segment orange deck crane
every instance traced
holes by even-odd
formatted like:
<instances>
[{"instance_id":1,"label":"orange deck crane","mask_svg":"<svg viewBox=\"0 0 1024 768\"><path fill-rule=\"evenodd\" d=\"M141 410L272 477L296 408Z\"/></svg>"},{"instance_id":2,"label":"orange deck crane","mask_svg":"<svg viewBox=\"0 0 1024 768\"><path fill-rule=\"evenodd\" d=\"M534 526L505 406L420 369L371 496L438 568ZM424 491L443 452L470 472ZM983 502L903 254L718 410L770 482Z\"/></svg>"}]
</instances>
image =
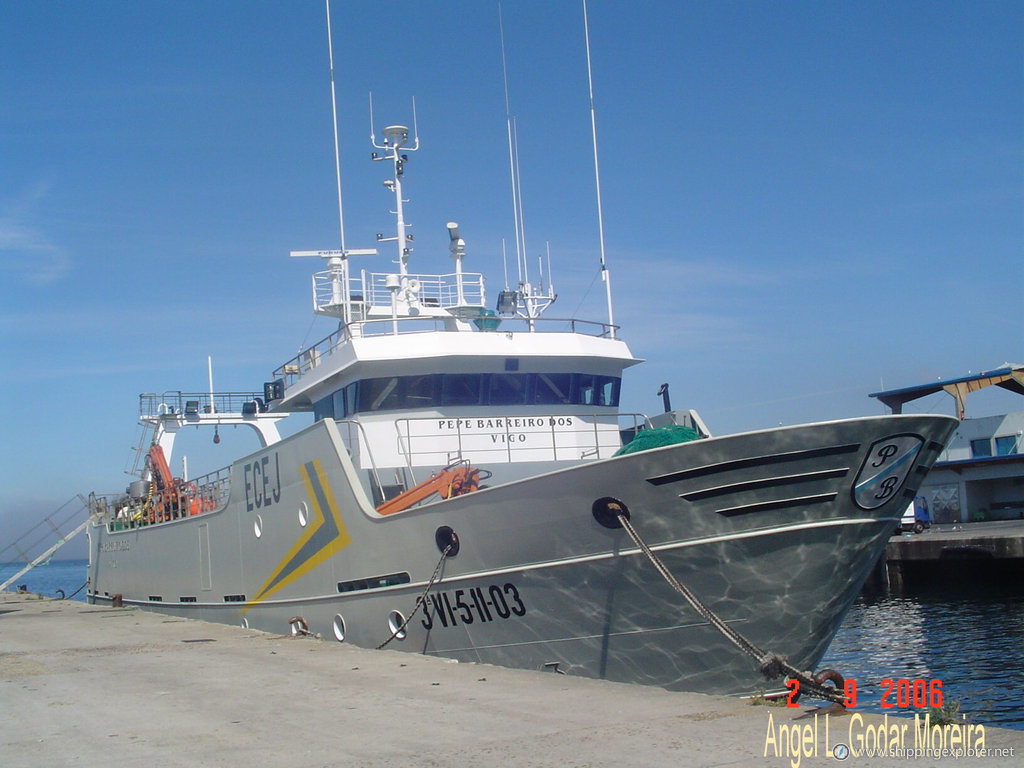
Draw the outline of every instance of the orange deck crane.
<instances>
[{"instance_id":1,"label":"orange deck crane","mask_svg":"<svg viewBox=\"0 0 1024 768\"><path fill-rule=\"evenodd\" d=\"M442 469L426 480L377 506L376 511L383 515L392 514L406 509L436 494L445 499L479 490L480 481L492 476L489 471L471 467L467 461L463 460Z\"/></svg>"},{"instance_id":2,"label":"orange deck crane","mask_svg":"<svg viewBox=\"0 0 1024 768\"><path fill-rule=\"evenodd\" d=\"M214 506L211 500L200 497L196 484L173 477L162 447L155 443L148 451L148 462L152 475L152 481L154 488L152 495L152 506L149 511L149 522L160 522L208 511Z\"/></svg>"}]
</instances>

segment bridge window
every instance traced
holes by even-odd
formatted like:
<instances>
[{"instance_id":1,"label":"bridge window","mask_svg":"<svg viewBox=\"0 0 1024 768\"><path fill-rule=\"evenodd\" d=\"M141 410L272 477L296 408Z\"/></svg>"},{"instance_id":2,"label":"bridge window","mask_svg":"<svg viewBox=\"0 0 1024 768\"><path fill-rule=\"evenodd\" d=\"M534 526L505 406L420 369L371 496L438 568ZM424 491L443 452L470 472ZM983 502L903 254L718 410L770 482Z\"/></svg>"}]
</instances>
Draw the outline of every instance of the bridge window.
<instances>
[{"instance_id":1,"label":"bridge window","mask_svg":"<svg viewBox=\"0 0 1024 768\"><path fill-rule=\"evenodd\" d=\"M343 418L346 414L344 395L345 393L345 389L337 390L333 395L333 404L334 418Z\"/></svg>"},{"instance_id":2,"label":"bridge window","mask_svg":"<svg viewBox=\"0 0 1024 768\"><path fill-rule=\"evenodd\" d=\"M399 385L400 381L399 377L388 377L363 380L359 382L358 403L358 411L363 412L382 410L394 410L402 407L400 399Z\"/></svg>"},{"instance_id":3,"label":"bridge window","mask_svg":"<svg viewBox=\"0 0 1024 768\"><path fill-rule=\"evenodd\" d=\"M358 397L358 382L354 382L344 387L343 392L344 408L343 412L345 416L351 415L357 413Z\"/></svg>"},{"instance_id":4,"label":"bridge window","mask_svg":"<svg viewBox=\"0 0 1024 768\"><path fill-rule=\"evenodd\" d=\"M445 374L443 380L441 404L446 406L473 405L480 404L481 374Z\"/></svg>"},{"instance_id":5,"label":"bridge window","mask_svg":"<svg viewBox=\"0 0 1024 768\"><path fill-rule=\"evenodd\" d=\"M576 378L576 389L574 395L574 402L579 404L604 406L617 405L618 401L618 393L619 379L605 376L579 374Z\"/></svg>"},{"instance_id":6,"label":"bridge window","mask_svg":"<svg viewBox=\"0 0 1024 768\"><path fill-rule=\"evenodd\" d=\"M572 374L537 374L532 402L536 404L552 405L559 404L568 404L570 400Z\"/></svg>"},{"instance_id":7,"label":"bridge window","mask_svg":"<svg viewBox=\"0 0 1024 768\"><path fill-rule=\"evenodd\" d=\"M435 389L436 376L430 375L405 377L405 391L404 396L406 408L431 407L435 402Z\"/></svg>"},{"instance_id":8,"label":"bridge window","mask_svg":"<svg viewBox=\"0 0 1024 768\"><path fill-rule=\"evenodd\" d=\"M315 402L313 406L314 416L315 421L328 418L336 418L333 397L329 396Z\"/></svg>"},{"instance_id":9,"label":"bridge window","mask_svg":"<svg viewBox=\"0 0 1024 768\"><path fill-rule=\"evenodd\" d=\"M315 419L331 418L340 419L359 413L458 406L571 405L618 407L621 380L617 377L588 374L553 373L493 373L489 374L436 374L384 377L359 380L314 403Z\"/></svg>"},{"instance_id":10,"label":"bridge window","mask_svg":"<svg viewBox=\"0 0 1024 768\"><path fill-rule=\"evenodd\" d=\"M489 378L488 391L488 405L519 405L527 403L528 387L530 376L526 374L491 374Z\"/></svg>"}]
</instances>

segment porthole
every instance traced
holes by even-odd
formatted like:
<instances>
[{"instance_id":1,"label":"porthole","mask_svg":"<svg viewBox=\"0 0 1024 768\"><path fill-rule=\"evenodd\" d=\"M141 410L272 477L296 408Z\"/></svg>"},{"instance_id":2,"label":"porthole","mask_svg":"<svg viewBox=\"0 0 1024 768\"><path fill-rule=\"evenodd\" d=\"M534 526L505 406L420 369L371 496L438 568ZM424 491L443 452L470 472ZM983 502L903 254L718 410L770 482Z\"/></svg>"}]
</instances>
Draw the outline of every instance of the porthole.
<instances>
[{"instance_id":1,"label":"porthole","mask_svg":"<svg viewBox=\"0 0 1024 768\"><path fill-rule=\"evenodd\" d=\"M259 539L262 535L262 528L263 524L261 516L257 515L254 521L254 535Z\"/></svg>"},{"instance_id":2,"label":"porthole","mask_svg":"<svg viewBox=\"0 0 1024 768\"><path fill-rule=\"evenodd\" d=\"M335 614L333 621L333 632L338 642L344 642L345 639L346 629L344 618L339 614Z\"/></svg>"},{"instance_id":3,"label":"porthole","mask_svg":"<svg viewBox=\"0 0 1024 768\"><path fill-rule=\"evenodd\" d=\"M301 502L299 506L299 513L298 511L299 522L302 527L304 527L308 524L309 518L309 510L306 502Z\"/></svg>"},{"instance_id":4,"label":"porthole","mask_svg":"<svg viewBox=\"0 0 1024 768\"><path fill-rule=\"evenodd\" d=\"M393 610L388 616L388 623L391 634L398 640L404 640L408 634L404 627L406 620L401 611Z\"/></svg>"}]
</instances>

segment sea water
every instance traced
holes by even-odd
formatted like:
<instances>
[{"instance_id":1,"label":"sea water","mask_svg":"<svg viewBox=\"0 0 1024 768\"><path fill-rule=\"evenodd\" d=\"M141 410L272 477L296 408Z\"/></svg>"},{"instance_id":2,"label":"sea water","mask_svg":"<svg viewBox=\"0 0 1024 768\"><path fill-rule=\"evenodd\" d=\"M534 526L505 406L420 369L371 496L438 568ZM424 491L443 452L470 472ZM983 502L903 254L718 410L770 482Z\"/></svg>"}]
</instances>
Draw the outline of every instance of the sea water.
<instances>
[{"instance_id":1,"label":"sea water","mask_svg":"<svg viewBox=\"0 0 1024 768\"><path fill-rule=\"evenodd\" d=\"M957 701L968 722L1024 730L1024 589L1022 585L987 586L960 590L922 590L902 595L860 596L851 609L819 668L834 668L847 679L857 681L857 710L896 715L915 711L899 705L911 703L916 680L918 693L940 692L943 705Z\"/></svg>"},{"instance_id":2,"label":"sea water","mask_svg":"<svg viewBox=\"0 0 1024 768\"><path fill-rule=\"evenodd\" d=\"M16 582L8 587L6 591L17 591L18 587L23 585L33 594L48 598L60 597L62 593L65 598L85 602L86 560L51 560L48 564L38 566L19 577ZM26 563L0 563L0 583L4 582L23 568Z\"/></svg>"},{"instance_id":3,"label":"sea water","mask_svg":"<svg viewBox=\"0 0 1024 768\"><path fill-rule=\"evenodd\" d=\"M819 668L833 668L857 684L856 710L910 716L916 710L902 706L912 694L915 682L929 695L940 690L944 705L957 700L970 723L1024 730L1024 688L1020 685L1024 672L1024 587L1009 587L1002 589L972 590L972 594L951 594L946 591L900 596L858 597ZM67 600L85 601L86 560L52 561L25 574L9 590L24 584L29 592L55 599L63 592ZM20 564L0 564L0 583L19 570Z\"/></svg>"}]
</instances>

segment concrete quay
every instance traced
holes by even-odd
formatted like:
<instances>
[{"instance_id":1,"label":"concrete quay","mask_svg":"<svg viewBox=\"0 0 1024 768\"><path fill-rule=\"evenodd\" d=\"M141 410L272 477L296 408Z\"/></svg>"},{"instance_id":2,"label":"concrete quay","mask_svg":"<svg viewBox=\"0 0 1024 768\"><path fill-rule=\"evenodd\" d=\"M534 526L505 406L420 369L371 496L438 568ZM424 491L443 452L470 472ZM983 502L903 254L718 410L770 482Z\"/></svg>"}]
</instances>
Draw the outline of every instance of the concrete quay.
<instances>
[{"instance_id":1,"label":"concrete quay","mask_svg":"<svg viewBox=\"0 0 1024 768\"><path fill-rule=\"evenodd\" d=\"M949 581L977 583L983 580L1008 580L1013 584L1024 571L1024 520L933 525L920 534L907 533L891 537L884 555L889 587L898 591L905 587L933 581L939 576Z\"/></svg>"},{"instance_id":2,"label":"concrete quay","mask_svg":"<svg viewBox=\"0 0 1024 768\"><path fill-rule=\"evenodd\" d=\"M881 757L856 754L881 734L904 733L906 749L914 749L914 721L858 713L793 720L803 710L757 706L732 698L680 693L553 674L454 662L398 651L372 651L309 637L291 637L172 617L131 608L111 608L4 593L0 597L0 763L6 768L213 766L257 768L264 766L440 767L511 766L526 768L733 766L836 766L832 751L841 743L854 749L851 766L954 765L954 756ZM1024 751L1024 732L984 728L985 757L960 757L977 766L1017 766Z\"/></svg>"}]
</instances>

